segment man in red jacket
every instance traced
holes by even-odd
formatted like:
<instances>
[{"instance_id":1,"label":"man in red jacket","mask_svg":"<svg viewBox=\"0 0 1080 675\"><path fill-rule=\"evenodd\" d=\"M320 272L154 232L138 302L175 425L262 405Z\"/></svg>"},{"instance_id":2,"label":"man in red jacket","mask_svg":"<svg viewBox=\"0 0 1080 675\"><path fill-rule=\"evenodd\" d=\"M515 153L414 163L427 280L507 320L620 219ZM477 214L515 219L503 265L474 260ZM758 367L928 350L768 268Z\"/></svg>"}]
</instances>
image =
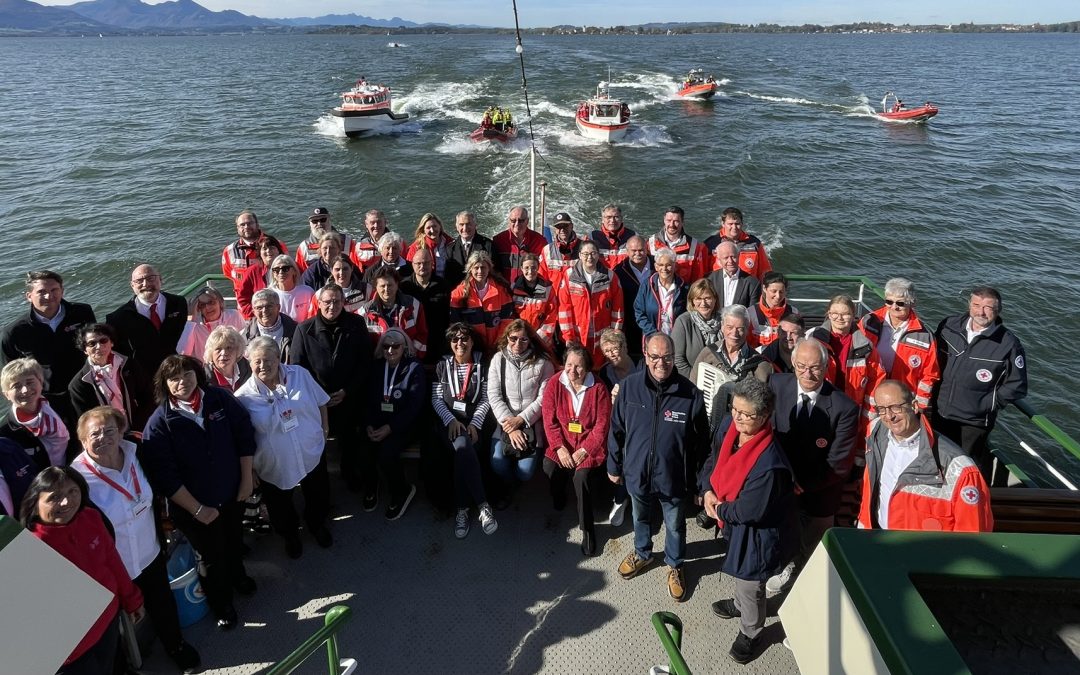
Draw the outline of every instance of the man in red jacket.
<instances>
[{"instance_id":1,"label":"man in red jacket","mask_svg":"<svg viewBox=\"0 0 1080 675\"><path fill-rule=\"evenodd\" d=\"M523 206L516 206L508 213L508 228L493 237L494 260L496 269L511 285L520 274L520 260L523 253L531 253L540 256L547 242L544 236L530 229L528 210Z\"/></svg>"}]
</instances>

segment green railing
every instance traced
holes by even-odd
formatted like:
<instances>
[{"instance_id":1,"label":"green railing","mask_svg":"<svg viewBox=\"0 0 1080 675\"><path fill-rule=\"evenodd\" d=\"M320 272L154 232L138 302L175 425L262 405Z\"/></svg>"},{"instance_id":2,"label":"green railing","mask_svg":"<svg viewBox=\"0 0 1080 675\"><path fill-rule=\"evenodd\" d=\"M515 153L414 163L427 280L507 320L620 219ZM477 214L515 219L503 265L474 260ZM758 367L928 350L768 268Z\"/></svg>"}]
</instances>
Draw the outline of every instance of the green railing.
<instances>
[{"instance_id":1,"label":"green railing","mask_svg":"<svg viewBox=\"0 0 1080 675\"><path fill-rule=\"evenodd\" d=\"M691 675L690 669L681 652L681 642L683 626L680 618L673 613L665 611L658 611L652 615L651 622L668 656L668 672L674 675Z\"/></svg>"},{"instance_id":2,"label":"green railing","mask_svg":"<svg viewBox=\"0 0 1080 675\"><path fill-rule=\"evenodd\" d=\"M344 605L338 605L329 609L325 617L324 626L281 661L275 664L267 671L267 675L287 675L293 672L298 668L311 656L325 645L327 654L330 675L340 675L341 669L337 643L337 634L349 619L351 615L351 609Z\"/></svg>"}]
</instances>

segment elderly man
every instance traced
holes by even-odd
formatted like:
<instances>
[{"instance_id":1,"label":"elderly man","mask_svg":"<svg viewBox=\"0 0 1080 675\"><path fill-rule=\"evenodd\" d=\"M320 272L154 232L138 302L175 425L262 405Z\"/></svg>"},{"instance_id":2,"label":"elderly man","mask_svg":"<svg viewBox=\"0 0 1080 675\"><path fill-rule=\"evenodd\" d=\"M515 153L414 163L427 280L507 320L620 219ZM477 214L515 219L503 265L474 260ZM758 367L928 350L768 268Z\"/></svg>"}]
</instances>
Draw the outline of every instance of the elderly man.
<instances>
[{"instance_id":1,"label":"elderly man","mask_svg":"<svg viewBox=\"0 0 1080 675\"><path fill-rule=\"evenodd\" d=\"M235 227L238 239L225 247L222 252L221 263L222 274L229 278L238 290L246 268L259 262L258 242L264 236L255 213L249 210L244 210L235 218Z\"/></svg>"},{"instance_id":2,"label":"elderly man","mask_svg":"<svg viewBox=\"0 0 1080 675\"><path fill-rule=\"evenodd\" d=\"M632 307L636 299L640 286L649 280L654 271L651 257L648 252L646 238L633 234L625 243L626 257L615 266L614 271L619 281L624 296L624 307ZM628 353L636 361L640 361L642 354L642 331L635 321L626 321L623 328L626 337Z\"/></svg>"},{"instance_id":3,"label":"elderly man","mask_svg":"<svg viewBox=\"0 0 1080 675\"><path fill-rule=\"evenodd\" d=\"M710 254L705 245L687 234L684 229L685 212L681 207L673 206L668 208L664 215L662 229L648 239L648 246L650 252L654 257L659 249L670 248L676 254L676 272L685 283L689 284L708 275L710 268Z\"/></svg>"},{"instance_id":4,"label":"elderly man","mask_svg":"<svg viewBox=\"0 0 1080 675\"><path fill-rule=\"evenodd\" d=\"M449 246L443 277L447 286L451 289L455 287L464 279L466 263L470 254L476 250L486 251L495 261L495 252L493 243L491 239L477 232L477 224L475 215L469 211L460 211L455 218L455 226L458 236Z\"/></svg>"},{"instance_id":5,"label":"elderly man","mask_svg":"<svg viewBox=\"0 0 1080 675\"><path fill-rule=\"evenodd\" d=\"M936 331L938 355L942 373L934 403L933 428L948 437L974 459L987 482L991 480L993 460L987 445L987 439L995 424L998 411L1008 404L1024 397L1027 392L1027 374L1024 350L1019 340L1001 321L1001 294L990 286L979 286L972 290L967 315L956 315L942 320Z\"/></svg>"},{"instance_id":6,"label":"elderly man","mask_svg":"<svg viewBox=\"0 0 1080 675\"><path fill-rule=\"evenodd\" d=\"M629 256L628 246L631 239L636 236L635 232L624 225L621 208L613 204L609 204L602 208L601 223L600 228L592 231L590 238L597 243L600 253L601 262L609 269L613 269Z\"/></svg>"},{"instance_id":7,"label":"elderly man","mask_svg":"<svg viewBox=\"0 0 1080 675\"><path fill-rule=\"evenodd\" d=\"M271 338L279 345L282 361L287 363L297 325L294 320L280 311L280 299L277 293L272 289L264 288L256 292L252 299L252 309L254 316L247 324L243 334L249 344L255 337L264 336Z\"/></svg>"},{"instance_id":8,"label":"elderly man","mask_svg":"<svg viewBox=\"0 0 1080 675\"><path fill-rule=\"evenodd\" d=\"M758 349L764 359L770 362L777 373L793 373L792 356L794 348L799 339L805 332L805 321L801 315L793 312L789 312L781 317L777 328L778 338L764 348Z\"/></svg>"},{"instance_id":9,"label":"elderly man","mask_svg":"<svg viewBox=\"0 0 1080 675\"><path fill-rule=\"evenodd\" d=\"M307 269L308 265L319 258L319 253L321 237L327 232L339 232L331 224L330 213L326 207L316 207L309 216L308 220L310 231L309 236L297 246L295 259L299 272L302 273ZM338 233L342 238L342 248L352 259L356 259L355 243L351 236L340 232Z\"/></svg>"},{"instance_id":10,"label":"elderly man","mask_svg":"<svg viewBox=\"0 0 1080 675\"><path fill-rule=\"evenodd\" d=\"M635 372L622 381L613 409L608 442L607 473L613 484L624 484L631 498L634 527L634 548L619 565L619 574L625 579L632 579L653 563L651 521L652 512L659 504L666 529L664 557L669 569L666 582L669 595L679 603L686 599L686 583L682 568L686 542L685 510L696 492L696 474L709 452L710 432L702 393L674 369L674 345L670 337L661 332L647 338L645 351L646 369Z\"/></svg>"},{"instance_id":11,"label":"elderly man","mask_svg":"<svg viewBox=\"0 0 1080 675\"><path fill-rule=\"evenodd\" d=\"M369 286L373 286L376 273L383 268L389 268L401 275L409 274L409 264L402 255L406 245L401 235L395 232L386 232L378 241L380 256L365 269L363 279Z\"/></svg>"},{"instance_id":12,"label":"elderly man","mask_svg":"<svg viewBox=\"0 0 1080 675\"><path fill-rule=\"evenodd\" d=\"M188 311L187 302L182 296L161 292L162 277L154 267L148 264L140 264L131 274L130 284L135 296L116 310L106 316L106 322L116 330L117 338L115 345L116 350L135 360L144 371L152 376L166 357L176 353L176 347L186 325Z\"/></svg>"},{"instance_id":13,"label":"elderly man","mask_svg":"<svg viewBox=\"0 0 1080 675\"><path fill-rule=\"evenodd\" d=\"M307 268L301 277L301 283L313 289L320 289L328 282L333 280L333 275L331 269L335 261L343 252L343 236L336 232L328 232L319 237L318 258L310 261Z\"/></svg>"},{"instance_id":14,"label":"elderly man","mask_svg":"<svg viewBox=\"0 0 1080 675\"><path fill-rule=\"evenodd\" d=\"M886 281L884 307L863 317L860 323L860 327L876 348L882 368L888 378L902 382L911 390L916 393L915 400L923 410L928 410L934 386L941 377L935 338L915 313L916 297L914 283L900 276Z\"/></svg>"},{"instance_id":15,"label":"elderly man","mask_svg":"<svg viewBox=\"0 0 1080 675\"><path fill-rule=\"evenodd\" d=\"M25 297L30 305L30 311L0 329L0 365L21 358L28 357L37 360L45 372L44 393L55 411L64 419L70 431L74 431L74 416L68 395L68 383L81 369L86 360L85 354L76 347L77 328L82 324L96 323L94 312L89 305L65 301L62 275L49 270L41 270L27 273L25 284Z\"/></svg>"},{"instance_id":16,"label":"elderly man","mask_svg":"<svg viewBox=\"0 0 1080 675\"><path fill-rule=\"evenodd\" d=\"M915 530L992 531L993 523L988 487L975 462L947 437L933 434L909 386L897 380L885 380L875 389L876 411L880 422L874 426L867 440L866 470L864 474L859 528Z\"/></svg>"},{"instance_id":17,"label":"elderly man","mask_svg":"<svg viewBox=\"0 0 1080 675\"><path fill-rule=\"evenodd\" d=\"M759 239L743 230L743 214L738 208L730 207L722 211L720 229L718 233L706 239L705 243L710 252L715 252L718 245L724 240L732 241L737 245L739 252L739 268L754 276L763 283L764 276L772 267L764 246ZM714 257L713 269L719 269L722 262Z\"/></svg>"},{"instance_id":18,"label":"elderly man","mask_svg":"<svg viewBox=\"0 0 1080 675\"><path fill-rule=\"evenodd\" d=\"M740 269L738 265L739 254L736 244L730 241L724 240L716 247L715 254L719 268L709 274L708 278L720 300L720 308L735 304L750 308L758 304L762 291L760 282L755 277Z\"/></svg>"},{"instance_id":19,"label":"elderly man","mask_svg":"<svg viewBox=\"0 0 1080 675\"><path fill-rule=\"evenodd\" d=\"M840 509L843 486L851 474L860 413L859 406L841 391L826 381L824 375L828 362L828 354L824 345L812 338L798 341L793 354L794 374L773 374L768 383L776 396L773 423L778 439L794 470L800 525L800 554L781 573L769 579L766 585L767 591L774 594L786 589L798 570L805 563L827 529L834 525L836 512Z\"/></svg>"},{"instance_id":20,"label":"elderly man","mask_svg":"<svg viewBox=\"0 0 1080 675\"><path fill-rule=\"evenodd\" d=\"M523 206L516 206L508 213L508 228L494 237L493 242L495 268L511 285L520 274L520 258L523 253L530 252L540 256L547 243L544 236L530 229L528 210Z\"/></svg>"},{"instance_id":21,"label":"elderly man","mask_svg":"<svg viewBox=\"0 0 1080 675\"><path fill-rule=\"evenodd\" d=\"M316 381L330 396L327 409L331 434L336 438L341 454L341 474L351 492L359 491L363 485L378 484L374 455L361 446L360 429L364 421L364 400L372 359L371 343L364 318L344 311L344 294L340 286L328 284L317 292L318 311L315 316L301 323L296 330L288 362L306 367ZM363 495L363 509L373 511L378 501L377 490L371 488Z\"/></svg>"},{"instance_id":22,"label":"elderly man","mask_svg":"<svg viewBox=\"0 0 1080 675\"><path fill-rule=\"evenodd\" d=\"M364 218L364 224L366 232L356 243L354 261L359 267L361 272L365 271L370 266L378 261L379 257L378 243L382 236L389 230L385 214L381 210L373 209L366 212Z\"/></svg>"},{"instance_id":23,"label":"elderly man","mask_svg":"<svg viewBox=\"0 0 1080 675\"><path fill-rule=\"evenodd\" d=\"M721 322L720 331L723 339L714 345L705 346L697 356L693 363L690 376L691 381L697 384L702 364L716 368L716 373L710 407L711 417L710 422L716 425L729 411L734 384L752 376L764 384L775 369L766 359L748 345L749 317L745 306L735 304L724 307L721 311Z\"/></svg>"},{"instance_id":24,"label":"elderly man","mask_svg":"<svg viewBox=\"0 0 1080 675\"><path fill-rule=\"evenodd\" d=\"M539 274L557 289L564 272L578 257L578 251L581 241L574 230L574 224L569 214L565 212L560 212L555 214L553 225L555 229L554 240L545 246L540 255Z\"/></svg>"}]
</instances>

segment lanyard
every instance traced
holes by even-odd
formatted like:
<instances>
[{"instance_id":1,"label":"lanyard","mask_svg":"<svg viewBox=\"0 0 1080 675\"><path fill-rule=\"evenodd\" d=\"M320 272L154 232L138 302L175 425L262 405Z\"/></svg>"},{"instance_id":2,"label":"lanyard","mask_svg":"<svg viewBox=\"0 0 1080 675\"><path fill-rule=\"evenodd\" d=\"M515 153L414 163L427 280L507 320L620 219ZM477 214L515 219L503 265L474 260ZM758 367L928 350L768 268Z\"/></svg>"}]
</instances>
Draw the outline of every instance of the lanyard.
<instances>
[{"instance_id":1,"label":"lanyard","mask_svg":"<svg viewBox=\"0 0 1080 675\"><path fill-rule=\"evenodd\" d=\"M474 363L470 362L467 366L463 382L459 386L457 380L457 363L451 358L448 362L448 368L453 369L448 375L449 384L452 396L458 400L464 400L466 395L471 376L474 368Z\"/></svg>"},{"instance_id":2,"label":"lanyard","mask_svg":"<svg viewBox=\"0 0 1080 675\"><path fill-rule=\"evenodd\" d=\"M400 362L395 367L392 375L390 374L388 362L384 364L384 401L389 401L393 390Z\"/></svg>"},{"instance_id":3,"label":"lanyard","mask_svg":"<svg viewBox=\"0 0 1080 675\"><path fill-rule=\"evenodd\" d=\"M138 479L134 463L130 466L130 472L134 486L135 492L134 496L127 490L105 475L84 458L81 460L88 470L111 487L122 494L130 501L134 502L141 501L141 485Z\"/></svg>"},{"instance_id":4,"label":"lanyard","mask_svg":"<svg viewBox=\"0 0 1080 675\"><path fill-rule=\"evenodd\" d=\"M658 277L657 282L657 299L659 307L658 324L665 324L670 322L669 312L672 312L675 297L678 291L677 284L669 294L663 287ZM666 304L663 302L666 295L668 299ZM672 283L676 284L673 278Z\"/></svg>"}]
</instances>

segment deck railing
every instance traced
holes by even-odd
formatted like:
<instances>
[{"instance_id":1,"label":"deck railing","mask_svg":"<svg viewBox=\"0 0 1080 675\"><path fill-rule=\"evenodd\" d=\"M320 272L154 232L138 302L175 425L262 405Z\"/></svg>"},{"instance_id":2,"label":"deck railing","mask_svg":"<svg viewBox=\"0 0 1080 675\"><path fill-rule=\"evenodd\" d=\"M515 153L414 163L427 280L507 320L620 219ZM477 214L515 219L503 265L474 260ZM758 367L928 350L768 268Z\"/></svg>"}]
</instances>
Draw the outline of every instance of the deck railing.
<instances>
[{"instance_id":1,"label":"deck railing","mask_svg":"<svg viewBox=\"0 0 1080 675\"><path fill-rule=\"evenodd\" d=\"M1000 442L992 443L992 449L1013 475L1026 485L1033 487L1077 489L1080 482L1080 470L1073 465L1080 461L1080 444L1044 415L1040 413L1026 400L1020 400L1009 407L1018 414L1004 415L1016 420L999 419L997 427L1015 442L1015 446ZM785 274L788 280L809 288L843 285L857 304L859 316L876 310L884 298L884 289L868 277L858 275ZM233 286L223 274L205 274L179 292L186 297L207 284L214 285L230 301ZM820 306L822 318L831 293L820 296L790 297L789 301L796 306ZM1053 453L1038 449L1039 445L1048 446ZM812 321L815 317L812 312L803 311Z\"/></svg>"},{"instance_id":2,"label":"deck railing","mask_svg":"<svg viewBox=\"0 0 1080 675\"><path fill-rule=\"evenodd\" d=\"M343 604L329 608L325 618L324 626L281 661L275 664L267 671L267 675L288 675L297 669L311 656L325 645L327 654L330 675L344 675L355 670L355 662L342 663L339 657L337 642L337 634L351 616L351 609Z\"/></svg>"},{"instance_id":3,"label":"deck railing","mask_svg":"<svg viewBox=\"0 0 1080 675\"><path fill-rule=\"evenodd\" d=\"M666 672L675 675L692 675L688 665L681 652L681 642L683 626L680 618L673 613L665 611L658 611L652 615L651 622L668 656L668 665ZM654 668L652 672L665 672L659 668Z\"/></svg>"}]
</instances>

